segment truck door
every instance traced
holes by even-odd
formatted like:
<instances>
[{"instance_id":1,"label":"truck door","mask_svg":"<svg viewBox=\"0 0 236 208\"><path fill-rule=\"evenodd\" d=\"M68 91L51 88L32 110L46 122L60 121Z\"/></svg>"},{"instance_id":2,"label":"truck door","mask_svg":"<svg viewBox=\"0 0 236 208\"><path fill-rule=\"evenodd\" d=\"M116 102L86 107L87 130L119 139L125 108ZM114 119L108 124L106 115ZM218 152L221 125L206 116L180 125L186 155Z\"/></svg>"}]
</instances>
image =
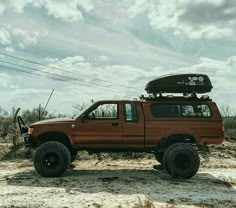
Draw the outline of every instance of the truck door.
<instances>
[{"instance_id":1,"label":"truck door","mask_svg":"<svg viewBox=\"0 0 236 208\"><path fill-rule=\"evenodd\" d=\"M124 102L123 104L124 120L123 125L123 129L124 147L125 147L129 149L135 149L144 148L144 117L141 104L140 102Z\"/></svg>"},{"instance_id":2,"label":"truck door","mask_svg":"<svg viewBox=\"0 0 236 208\"><path fill-rule=\"evenodd\" d=\"M99 102L88 112L86 114L82 120L79 120L75 128L76 144L78 147L85 148L118 148L122 147L123 143L122 130L122 126L123 122L121 117L119 116L120 108L120 104L117 102Z\"/></svg>"}]
</instances>

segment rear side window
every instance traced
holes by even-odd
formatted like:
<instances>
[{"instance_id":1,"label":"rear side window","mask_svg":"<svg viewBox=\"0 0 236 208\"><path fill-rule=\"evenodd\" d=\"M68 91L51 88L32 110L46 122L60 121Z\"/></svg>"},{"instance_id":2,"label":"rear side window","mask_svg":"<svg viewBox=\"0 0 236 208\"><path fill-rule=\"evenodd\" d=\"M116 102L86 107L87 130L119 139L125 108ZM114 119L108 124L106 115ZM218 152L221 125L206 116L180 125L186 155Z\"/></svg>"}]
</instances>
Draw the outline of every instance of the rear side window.
<instances>
[{"instance_id":1,"label":"rear side window","mask_svg":"<svg viewBox=\"0 0 236 208\"><path fill-rule=\"evenodd\" d=\"M196 114L197 112L197 117L212 117L212 113L208 105L204 104L199 104L201 105L197 105L197 111Z\"/></svg>"},{"instance_id":2,"label":"rear side window","mask_svg":"<svg viewBox=\"0 0 236 208\"><path fill-rule=\"evenodd\" d=\"M151 106L151 110L154 117L180 117L180 107L179 105L171 104L154 104Z\"/></svg>"},{"instance_id":3,"label":"rear side window","mask_svg":"<svg viewBox=\"0 0 236 208\"><path fill-rule=\"evenodd\" d=\"M169 117L180 117L199 118L208 118L212 116L211 110L210 109L208 105L204 104L153 104L151 107L151 111L153 116L156 117L168 118Z\"/></svg>"}]
</instances>

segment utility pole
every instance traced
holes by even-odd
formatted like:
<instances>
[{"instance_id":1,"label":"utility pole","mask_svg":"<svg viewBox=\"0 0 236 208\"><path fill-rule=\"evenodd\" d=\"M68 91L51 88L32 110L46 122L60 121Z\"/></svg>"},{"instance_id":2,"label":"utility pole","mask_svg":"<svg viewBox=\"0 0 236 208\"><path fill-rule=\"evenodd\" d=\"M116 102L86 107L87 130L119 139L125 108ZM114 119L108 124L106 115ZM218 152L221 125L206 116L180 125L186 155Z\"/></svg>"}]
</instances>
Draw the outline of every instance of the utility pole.
<instances>
[{"instance_id":1,"label":"utility pole","mask_svg":"<svg viewBox=\"0 0 236 208\"><path fill-rule=\"evenodd\" d=\"M53 89L49 97L44 109L42 113L42 117L43 117L45 112L46 112L46 109L53 94L54 93L54 89Z\"/></svg>"},{"instance_id":2,"label":"utility pole","mask_svg":"<svg viewBox=\"0 0 236 208\"><path fill-rule=\"evenodd\" d=\"M13 115L12 124L12 136L13 146L15 147L17 145L16 138L16 131L15 116L15 109L13 106L12 111Z\"/></svg>"}]
</instances>

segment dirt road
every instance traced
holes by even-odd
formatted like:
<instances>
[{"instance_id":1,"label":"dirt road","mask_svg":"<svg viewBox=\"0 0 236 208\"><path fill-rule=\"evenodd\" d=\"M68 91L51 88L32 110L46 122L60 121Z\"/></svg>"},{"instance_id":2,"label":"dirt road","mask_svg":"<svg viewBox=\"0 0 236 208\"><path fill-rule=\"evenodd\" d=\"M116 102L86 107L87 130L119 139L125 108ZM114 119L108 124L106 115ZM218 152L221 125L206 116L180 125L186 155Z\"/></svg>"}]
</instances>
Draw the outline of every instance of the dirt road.
<instances>
[{"instance_id":1,"label":"dirt road","mask_svg":"<svg viewBox=\"0 0 236 208\"><path fill-rule=\"evenodd\" d=\"M132 208L147 207L145 208L160 207L236 207L236 161L229 158L217 162L217 168L213 168L214 162L208 162L209 166L204 164L196 176L188 180L171 179L170 176L160 169L153 169L153 165L159 164L153 159L121 160L94 160L76 161L75 168L66 172L64 176L60 178L48 179L40 177L32 167L32 162L26 160L18 162L0 161L0 207L27 207L31 208L40 207L91 207L98 208L102 207L106 208ZM222 168L220 164L224 165L228 163L227 167ZM213 157L212 161L215 161Z\"/></svg>"}]
</instances>

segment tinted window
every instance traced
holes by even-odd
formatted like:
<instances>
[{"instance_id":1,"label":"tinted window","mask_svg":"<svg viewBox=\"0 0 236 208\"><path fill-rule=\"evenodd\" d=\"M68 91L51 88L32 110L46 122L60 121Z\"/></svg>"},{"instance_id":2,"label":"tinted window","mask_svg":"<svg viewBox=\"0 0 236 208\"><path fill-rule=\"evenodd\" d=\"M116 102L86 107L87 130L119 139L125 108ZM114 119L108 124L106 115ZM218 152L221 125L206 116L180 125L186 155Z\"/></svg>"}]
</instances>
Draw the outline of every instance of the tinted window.
<instances>
[{"instance_id":1,"label":"tinted window","mask_svg":"<svg viewBox=\"0 0 236 208\"><path fill-rule=\"evenodd\" d=\"M208 105L204 104L154 104L151 106L151 110L154 117L185 117L200 118L204 118L211 117L212 115L211 111Z\"/></svg>"},{"instance_id":2,"label":"tinted window","mask_svg":"<svg viewBox=\"0 0 236 208\"><path fill-rule=\"evenodd\" d=\"M138 120L137 110L136 107L135 103L125 103L125 121L130 122L134 122Z\"/></svg>"},{"instance_id":3,"label":"tinted window","mask_svg":"<svg viewBox=\"0 0 236 208\"><path fill-rule=\"evenodd\" d=\"M171 104L153 104L151 108L152 113L154 117L179 117L180 115L180 107L179 105Z\"/></svg>"}]
</instances>

